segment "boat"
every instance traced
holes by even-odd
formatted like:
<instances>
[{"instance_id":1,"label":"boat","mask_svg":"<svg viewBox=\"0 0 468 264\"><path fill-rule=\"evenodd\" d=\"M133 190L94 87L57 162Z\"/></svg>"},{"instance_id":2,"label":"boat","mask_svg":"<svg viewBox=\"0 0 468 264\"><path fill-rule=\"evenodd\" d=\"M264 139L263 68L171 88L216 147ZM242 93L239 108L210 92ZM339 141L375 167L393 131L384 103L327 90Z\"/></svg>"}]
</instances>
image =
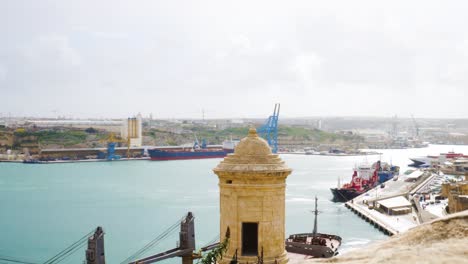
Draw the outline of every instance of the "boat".
<instances>
[{"instance_id":1,"label":"boat","mask_svg":"<svg viewBox=\"0 0 468 264\"><path fill-rule=\"evenodd\" d=\"M35 159L25 159L24 158L23 163L28 164L38 164L43 163L39 160Z\"/></svg>"},{"instance_id":2,"label":"boat","mask_svg":"<svg viewBox=\"0 0 468 264\"><path fill-rule=\"evenodd\" d=\"M468 171L468 159L464 157L462 158L456 159L451 162L446 162L442 165L440 169L443 173L453 175L465 175Z\"/></svg>"},{"instance_id":3,"label":"boat","mask_svg":"<svg viewBox=\"0 0 468 264\"><path fill-rule=\"evenodd\" d=\"M148 152L151 160L161 161L168 160L179 160L198 159L219 158L223 158L228 154L234 152L234 149L238 141L228 140L224 141L222 146L208 146L204 143L200 146L197 141L193 146L187 148L182 146L173 148L167 148L163 149L159 148L149 149Z\"/></svg>"},{"instance_id":4,"label":"boat","mask_svg":"<svg viewBox=\"0 0 468 264\"><path fill-rule=\"evenodd\" d=\"M410 160L414 163L410 164L409 165L409 166L418 168L425 167L430 167L432 162L436 160L437 160L438 157L424 156L419 156L417 157L411 157Z\"/></svg>"},{"instance_id":5,"label":"boat","mask_svg":"<svg viewBox=\"0 0 468 264\"><path fill-rule=\"evenodd\" d=\"M347 183L342 186L341 187L339 183L337 188L332 188L330 189L333 195L333 202L346 202L364 193L378 185L383 183L393 178L397 175L399 175L399 167L397 166L390 165L386 163L381 163L381 161L378 161L371 166L365 163L361 165L354 169L353 175L350 183Z\"/></svg>"},{"instance_id":6,"label":"boat","mask_svg":"<svg viewBox=\"0 0 468 264\"><path fill-rule=\"evenodd\" d=\"M452 152L445 153L441 153L438 155L431 155L425 156L411 157L410 159L413 163L408 166L417 167L430 167L434 165L438 165L443 163L448 160L452 160L460 158L468 158L468 156L463 154L464 153L456 153L452 151Z\"/></svg>"},{"instance_id":7,"label":"boat","mask_svg":"<svg viewBox=\"0 0 468 264\"><path fill-rule=\"evenodd\" d=\"M305 155L321 155L319 154L321 153L316 151L312 149L310 150L305 150Z\"/></svg>"},{"instance_id":8,"label":"boat","mask_svg":"<svg viewBox=\"0 0 468 264\"><path fill-rule=\"evenodd\" d=\"M311 256L317 258L329 258L334 256L338 254L338 248L340 247L342 239L340 236L335 235L318 233L317 230L317 217L318 213L317 208L317 197L315 197L315 209L313 212L315 216L314 221L314 228L312 233L305 233L293 234L288 237L285 242L286 251L299 254Z\"/></svg>"}]
</instances>

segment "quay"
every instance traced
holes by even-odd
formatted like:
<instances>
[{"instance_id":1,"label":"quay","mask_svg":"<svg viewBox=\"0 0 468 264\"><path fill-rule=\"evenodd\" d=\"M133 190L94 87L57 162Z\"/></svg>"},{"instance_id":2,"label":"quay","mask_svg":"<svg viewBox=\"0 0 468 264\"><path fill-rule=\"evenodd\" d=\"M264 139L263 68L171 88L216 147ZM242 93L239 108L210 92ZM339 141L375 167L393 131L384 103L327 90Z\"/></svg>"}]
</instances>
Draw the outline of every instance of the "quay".
<instances>
[{"instance_id":1,"label":"quay","mask_svg":"<svg viewBox=\"0 0 468 264\"><path fill-rule=\"evenodd\" d=\"M72 159L68 160L55 160L45 161L29 162L32 164L56 164L77 163L98 162L110 162L106 159ZM138 158L123 158L112 160L112 162L117 161L125 161L146 160L150 160L150 157L140 157ZM5 163L24 163L24 161L22 160L0 160L0 163L4 162Z\"/></svg>"},{"instance_id":2,"label":"quay","mask_svg":"<svg viewBox=\"0 0 468 264\"><path fill-rule=\"evenodd\" d=\"M399 230L388 224L387 224L385 220L379 218L379 217L372 214L360 206L356 205L356 204L348 202L344 205L360 217L384 233L390 236L395 235L399 233Z\"/></svg>"},{"instance_id":3,"label":"quay","mask_svg":"<svg viewBox=\"0 0 468 264\"><path fill-rule=\"evenodd\" d=\"M290 152L284 151L280 151L282 152L278 152L278 154L295 155L303 155L322 156L326 156L341 157L360 156L379 155L383 154L381 153L372 151L370 152L363 152L343 153L336 153L322 152L312 153L301 151Z\"/></svg>"},{"instance_id":4,"label":"quay","mask_svg":"<svg viewBox=\"0 0 468 264\"><path fill-rule=\"evenodd\" d=\"M431 183L438 174L433 173L430 171L422 171L418 170L408 175L400 175L394 180L390 180L345 203L345 206L360 217L384 233L390 236L402 233L425 222L438 218L438 217L423 209L419 204L418 195L423 189Z\"/></svg>"}]
</instances>

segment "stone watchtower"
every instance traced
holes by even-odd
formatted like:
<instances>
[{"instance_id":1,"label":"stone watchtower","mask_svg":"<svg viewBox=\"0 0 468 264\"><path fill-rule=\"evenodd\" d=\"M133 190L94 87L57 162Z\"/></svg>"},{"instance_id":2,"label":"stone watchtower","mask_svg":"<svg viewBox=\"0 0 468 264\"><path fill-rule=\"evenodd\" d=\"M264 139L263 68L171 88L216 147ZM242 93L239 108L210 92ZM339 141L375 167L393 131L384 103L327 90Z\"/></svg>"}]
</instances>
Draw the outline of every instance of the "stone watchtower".
<instances>
[{"instance_id":1,"label":"stone watchtower","mask_svg":"<svg viewBox=\"0 0 468 264\"><path fill-rule=\"evenodd\" d=\"M239 263L253 263L258 261L257 256L263 256L263 263L288 263L285 248L285 197L286 177L293 171L285 165L278 155L272 153L268 143L258 136L255 129L251 128L247 137L241 140L235 149L234 154L230 154L212 171L219 176L220 198L220 241L223 241L228 226L230 230L229 247L220 263L229 263L237 250L237 258Z\"/></svg>"}]
</instances>

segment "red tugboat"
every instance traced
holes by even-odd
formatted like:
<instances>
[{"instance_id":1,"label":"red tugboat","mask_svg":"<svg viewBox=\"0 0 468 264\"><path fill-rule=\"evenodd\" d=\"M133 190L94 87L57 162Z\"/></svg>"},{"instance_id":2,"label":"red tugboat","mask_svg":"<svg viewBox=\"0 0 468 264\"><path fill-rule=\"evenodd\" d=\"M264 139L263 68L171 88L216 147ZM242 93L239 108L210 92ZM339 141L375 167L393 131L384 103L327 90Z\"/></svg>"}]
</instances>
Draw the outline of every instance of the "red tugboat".
<instances>
[{"instance_id":1,"label":"red tugboat","mask_svg":"<svg viewBox=\"0 0 468 264\"><path fill-rule=\"evenodd\" d=\"M399 166L391 166L386 163L380 164L382 162L378 161L371 166L367 164L361 165L354 169L351 182L345 184L341 187L335 188L330 188L333 195L333 202L346 202L364 193L370 189L373 188L379 184L389 180L390 179L399 174Z\"/></svg>"}]
</instances>

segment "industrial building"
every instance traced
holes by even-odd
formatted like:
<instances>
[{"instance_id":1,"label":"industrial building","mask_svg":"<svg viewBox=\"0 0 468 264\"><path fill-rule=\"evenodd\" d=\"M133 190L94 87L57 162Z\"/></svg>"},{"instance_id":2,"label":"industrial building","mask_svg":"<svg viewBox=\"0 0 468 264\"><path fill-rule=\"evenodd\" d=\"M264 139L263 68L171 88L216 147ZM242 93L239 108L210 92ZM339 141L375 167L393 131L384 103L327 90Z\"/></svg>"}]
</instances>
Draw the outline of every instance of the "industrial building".
<instances>
[{"instance_id":1,"label":"industrial building","mask_svg":"<svg viewBox=\"0 0 468 264\"><path fill-rule=\"evenodd\" d=\"M407 199L402 196L396 196L398 197L394 197L382 200L377 201L377 204L380 209L384 212L389 215L402 215L406 214L411 213L412 209L412 205L411 204Z\"/></svg>"},{"instance_id":2,"label":"industrial building","mask_svg":"<svg viewBox=\"0 0 468 264\"><path fill-rule=\"evenodd\" d=\"M127 141L131 148L132 147L141 147L142 145L142 117L140 113L135 117L128 118L123 120L123 123L121 131L121 138Z\"/></svg>"}]
</instances>

